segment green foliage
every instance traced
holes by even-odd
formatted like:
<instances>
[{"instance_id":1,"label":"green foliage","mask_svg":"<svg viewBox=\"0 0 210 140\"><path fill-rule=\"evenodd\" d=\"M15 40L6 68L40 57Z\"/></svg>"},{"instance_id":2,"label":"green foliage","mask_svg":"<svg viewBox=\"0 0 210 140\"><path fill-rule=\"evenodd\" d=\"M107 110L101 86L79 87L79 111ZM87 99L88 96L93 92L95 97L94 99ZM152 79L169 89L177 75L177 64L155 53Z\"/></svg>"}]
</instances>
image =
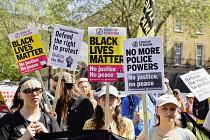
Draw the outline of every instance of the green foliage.
<instances>
[{"instance_id":1,"label":"green foliage","mask_svg":"<svg viewBox=\"0 0 210 140\"><path fill-rule=\"evenodd\" d=\"M0 76L0 80L8 79L12 81L18 81L24 77L29 75L34 76L34 72L23 75L20 74L17 64L16 60L15 60L11 45L9 43L8 34L30 28L30 27L39 26L42 31L45 28L41 25L49 25L46 19L48 17L46 13L47 13L46 4L47 2L40 0L20 0L22 1L16 0L1 0L0 3L0 18L1 16L0 25Z\"/></svg>"},{"instance_id":2,"label":"green foliage","mask_svg":"<svg viewBox=\"0 0 210 140\"><path fill-rule=\"evenodd\" d=\"M0 72L0 80L9 79L12 81L21 79L24 75L20 75L11 47L9 43L8 34L27 29L31 27L38 26L42 41L46 51L48 54L49 46L49 35L47 32L47 28L49 25L54 26L54 24L59 24L77 28L85 29L85 35L83 39L85 42L87 39L87 31L88 27L105 26L113 26L113 21L118 21L120 27L127 27L127 38L135 38L137 33L139 20L142 13L142 9L144 5L144 0L29 0L1 0L0 3ZM209 27L210 9L210 0L155 0L155 10L156 14L155 19L155 34L157 35L161 29L165 29L165 34L167 34L167 30L171 28L172 25L168 21L171 16L183 23L185 27L185 30L189 32L189 37L196 37L195 31L200 30L204 27ZM34 73L30 73L26 75L34 75Z\"/></svg>"}]
</instances>

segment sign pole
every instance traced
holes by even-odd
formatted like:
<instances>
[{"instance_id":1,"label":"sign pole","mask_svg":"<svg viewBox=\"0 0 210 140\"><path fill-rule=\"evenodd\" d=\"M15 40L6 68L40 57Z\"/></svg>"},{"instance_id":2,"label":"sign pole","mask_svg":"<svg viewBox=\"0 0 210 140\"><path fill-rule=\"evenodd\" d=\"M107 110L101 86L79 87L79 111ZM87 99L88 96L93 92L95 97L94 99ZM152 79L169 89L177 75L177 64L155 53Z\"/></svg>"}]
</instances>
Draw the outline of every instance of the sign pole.
<instances>
[{"instance_id":1,"label":"sign pole","mask_svg":"<svg viewBox=\"0 0 210 140\"><path fill-rule=\"evenodd\" d=\"M61 82L63 71L63 70L61 67L58 79L58 82L56 88L55 97L53 103L53 107L52 112L55 112L55 110L58 98L59 98L59 94L60 90Z\"/></svg>"},{"instance_id":2,"label":"sign pole","mask_svg":"<svg viewBox=\"0 0 210 140\"><path fill-rule=\"evenodd\" d=\"M148 121L147 108L147 100L146 96L148 95L144 94L142 95L143 99L143 107L144 121L144 126L145 136L145 140L148 140L149 139L148 126Z\"/></svg>"},{"instance_id":3,"label":"sign pole","mask_svg":"<svg viewBox=\"0 0 210 140\"><path fill-rule=\"evenodd\" d=\"M40 73L37 69L35 72L39 81L40 81L43 88L43 95L49 109L50 110L52 110L52 108L46 93L45 87L42 80Z\"/></svg>"},{"instance_id":4,"label":"sign pole","mask_svg":"<svg viewBox=\"0 0 210 140\"><path fill-rule=\"evenodd\" d=\"M105 110L105 129L108 130L109 128L108 129L109 117L109 89L110 83L108 82L106 82L106 94L105 103L106 101Z\"/></svg>"}]
</instances>

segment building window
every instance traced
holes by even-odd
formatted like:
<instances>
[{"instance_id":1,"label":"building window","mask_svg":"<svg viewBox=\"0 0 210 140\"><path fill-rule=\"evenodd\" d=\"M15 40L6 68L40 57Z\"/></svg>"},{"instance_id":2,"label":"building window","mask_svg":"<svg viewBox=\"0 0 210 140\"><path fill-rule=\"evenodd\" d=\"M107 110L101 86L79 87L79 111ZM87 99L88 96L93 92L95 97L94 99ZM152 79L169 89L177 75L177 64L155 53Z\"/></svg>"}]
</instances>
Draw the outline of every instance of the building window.
<instances>
[{"instance_id":1,"label":"building window","mask_svg":"<svg viewBox=\"0 0 210 140\"><path fill-rule=\"evenodd\" d=\"M203 45L197 45L196 56L196 66L202 66L203 64L203 60L202 62L203 58Z\"/></svg>"},{"instance_id":2,"label":"building window","mask_svg":"<svg viewBox=\"0 0 210 140\"><path fill-rule=\"evenodd\" d=\"M175 23L175 31L183 31L183 28L181 22L178 20L176 20Z\"/></svg>"},{"instance_id":3,"label":"building window","mask_svg":"<svg viewBox=\"0 0 210 140\"><path fill-rule=\"evenodd\" d=\"M175 64L177 65L181 65L182 63L182 48L183 44L181 43L176 43L175 46Z\"/></svg>"},{"instance_id":4,"label":"building window","mask_svg":"<svg viewBox=\"0 0 210 140\"><path fill-rule=\"evenodd\" d=\"M196 32L196 34L204 34L204 28L200 29L199 28Z\"/></svg>"}]
</instances>

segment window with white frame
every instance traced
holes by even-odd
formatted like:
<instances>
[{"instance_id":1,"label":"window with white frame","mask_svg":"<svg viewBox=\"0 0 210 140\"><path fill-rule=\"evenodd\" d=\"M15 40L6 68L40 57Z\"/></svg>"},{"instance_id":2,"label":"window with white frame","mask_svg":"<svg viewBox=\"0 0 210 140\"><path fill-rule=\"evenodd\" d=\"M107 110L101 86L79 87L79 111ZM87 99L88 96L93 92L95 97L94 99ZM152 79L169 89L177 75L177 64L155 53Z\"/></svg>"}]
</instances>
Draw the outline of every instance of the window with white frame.
<instances>
[{"instance_id":1,"label":"window with white frame","mask_svg":"<svg viewBox=\"0 0 210 140\"><path fill-rule=\"evenodd\" d=\"M204 34L204 28L196 30L196 34Z\"/></svg>"},{"instance_id":2,"label":"window with white frame","mask_svg":"<svg viewBox=\"0 0 210 140\"><path fill-rule=\"evenodd\" d=\"M183 29L182 24L180 20L175 20L175 31L183 31Z\"/></svg>"},{"instance_id":3,"label":"window with white frame","mask_svg":"<svg viewBox=\"0 0 210 140\"><path fill-rule=\"evenodd\" d=\"M202 66L203 64L203 45L197 45L196 56L196 65L198 66Z\"/></svg>"},{"instance_id":4,"label":"window with white frame","mask_svg":"<svg viewBox=\"0 0 210 140\"><path fill-rule=\"evenodd\" d=\"M182 51L183 43L175 43L175 64L177 65L181 65L182 63Z\"/></svg>"}]
</instances>

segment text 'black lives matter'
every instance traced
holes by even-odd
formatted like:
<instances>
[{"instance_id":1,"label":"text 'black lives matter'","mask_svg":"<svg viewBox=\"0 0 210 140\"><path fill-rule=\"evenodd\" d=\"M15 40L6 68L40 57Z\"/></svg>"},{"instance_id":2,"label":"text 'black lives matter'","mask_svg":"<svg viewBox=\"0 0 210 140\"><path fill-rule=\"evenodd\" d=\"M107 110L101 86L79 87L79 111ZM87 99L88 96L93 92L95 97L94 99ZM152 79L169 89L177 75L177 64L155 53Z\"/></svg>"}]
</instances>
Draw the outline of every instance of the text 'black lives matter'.
<instances>
[{"instance_id":1,"label":"text 'black lives matter'","mask_svg":"<svg viewBox=\"0 0 210 140\"><path fill-rule=\"evenodd\" d=\"M16 55L17 60L20 61L30 57L40 55L44 53L42 48L33 49L32 44L30 43L34 42L33 37L32 36L26 37L22 39L21 38L19 42L18 40L12 41L12 45L14 49L14 51Z\"/></svg>"}]
</instances>

